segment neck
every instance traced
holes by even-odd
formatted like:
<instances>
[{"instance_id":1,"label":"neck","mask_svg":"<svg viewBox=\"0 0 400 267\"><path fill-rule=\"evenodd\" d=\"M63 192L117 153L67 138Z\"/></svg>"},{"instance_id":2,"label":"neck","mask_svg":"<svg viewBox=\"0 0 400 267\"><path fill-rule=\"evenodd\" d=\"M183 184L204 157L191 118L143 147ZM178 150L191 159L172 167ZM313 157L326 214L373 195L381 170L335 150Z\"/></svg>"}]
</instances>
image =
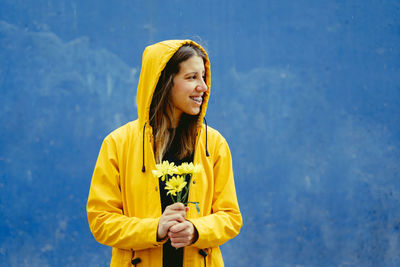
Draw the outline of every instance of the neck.
<instances>
[{"instance_id":1,"label":"neck","mask_svg":"<svg viewBox=\"0 0 400 267\"><path fill-rule=\"evenodd\" d=\"M175 109L170 113L173 113L168 115L172 118L172 128L177 128L179 124L180 119L182 114L182 111Z\"/></svg>"}]
</instances>

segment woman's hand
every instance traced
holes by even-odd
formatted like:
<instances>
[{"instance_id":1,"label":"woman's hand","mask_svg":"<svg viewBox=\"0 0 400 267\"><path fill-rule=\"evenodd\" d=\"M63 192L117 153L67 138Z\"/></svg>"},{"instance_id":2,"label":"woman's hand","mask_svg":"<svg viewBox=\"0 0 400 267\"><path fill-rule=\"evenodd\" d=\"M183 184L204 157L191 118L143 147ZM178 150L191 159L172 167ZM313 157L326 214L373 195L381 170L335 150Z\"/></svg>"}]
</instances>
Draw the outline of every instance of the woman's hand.
<instances>
[{"instance_id":1,"label":"woman's hand","mask_svg":"<svg viewBox=\"0 0 400 267\"><path fill-rule=\"evenodd\" d=\"M176 224L185 222L187 207L186 207L181 203L174 203L173 205L167 206L162 215L159 221L157 233L157 238L160 240L164 239L167 235L169 229Z\"/></svg>"},{"instance_id":2,"label":"woman's hand","mask_svg":"<svg viewBox=\"0 0 400 267\"><path fill-rule=\"evenodd\" d=\"M171 245L176 248L184 247L192 244L197 238L197 231L194 226L190 221L185 220L183 221L173 225L169 230L168 235L171 241Z\"/></svg>"}]
</instances>

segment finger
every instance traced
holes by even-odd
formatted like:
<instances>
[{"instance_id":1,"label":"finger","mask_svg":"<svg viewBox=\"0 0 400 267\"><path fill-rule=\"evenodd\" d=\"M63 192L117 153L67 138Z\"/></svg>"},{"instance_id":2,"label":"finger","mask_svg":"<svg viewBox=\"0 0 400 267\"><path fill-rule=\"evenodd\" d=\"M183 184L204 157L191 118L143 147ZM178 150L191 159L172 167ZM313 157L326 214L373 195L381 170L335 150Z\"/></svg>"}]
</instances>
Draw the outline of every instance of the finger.
<instances>
[{"instance_id":1,"label":"finger","mask_svg":"<svg viewBox=\"0 0 400 267\"><path fill-rule=\"evenodd\" d=\"M177 211L173 212L167 212L164 214L163 215L163 216L168 217L180 217L184 219L186 218L186 213L185 213L181 211Z\"/></svg>"},{"instance_id":2,"label":"finger","mask_svg":"<svg viewBox=\"0 0 400 267\"><path fill-rule=\"evenodd\" d=\"M162 232L166 232L171 227L176 224L184 222L185 220L181 215L177 214L172 214L174 215L164 216L162 218L159 222L159 226L162 228Z\"/></svg>"},{"instance_id":3,"label":"finger","mask_svg":"<svg viewBox=\"0 0 400 267\"><path fill-rule=\"evenodd\" d=\"M185 210L185 207L183 203L182 203L179 202L175 203L166 207L166 209L173 210Z\"/></svg>"},{"instance_id":4,"label":"finger","mask_svg":"<svg viewBox=\"0 0 400 267\"><path fill-rule=\"evenodd\" d=\"M168 235L171 240L171 242L180 243L189 243L191 240L191 235L188 234L188 235L179 236L175 237L171 237L168 232Z\"/></svg>"},{"instance_id":5,"label":"finger","mask_svg":"<svg viewBox=\"0 0 400 267\"><path fill-rule=\"evenodd\" d=\"M163 215L181 214L182 217L186 217L186 211L183 209L178 209L168 208L170 209L165 209L165 212L164 210Z\"/></svg>"},{"instance_id":6,"label":"finger","mask_svg":"<svg viewBox=\"0 0 400 267\"><path fill-rule=\"evenodd\" d=\"M179 223L175 221L165 221L161 222L160 220L159 226L157 232L158 230L158 235L159 237L163 237L167 235L169 230L174 224Z\"/></svg>"},{"instance_id":7,"label":"finger","mask_svg":"<svg viewBox=\"0 0 400 267\"><path fill-rule=\"evenodd\" d=\"M181 232L176 234L177 233L168 232L168 237L176 241L187 241L192 239L194 235L194 233L188 232Z\"/></svg>"},{"instance_id":8,"label":"finger","mask_svg":"<svg viewBox=\"0 0 400 267\"><path fill-rule=\"evenodd\" d=\"M185 219L185 214L182 212L173 212L169 211L171 212L164 212L161 217L160 220L164 221L174 219L180 218L179 220Z\"/></svg>"},{"instance_id":9,"label":"finger","mask_svg":"<svg viewBox=\"0 0 400 267\"><path fill-rule=\"evenodd\" d=\"M169 235L169 230L173 225L177 223L176 221L171 221L164 223L162 226L162 230L160 232L164 235L162 236Z\"/></svg>"},{"instance_id":10,"label":"finger","mask_svg":"<svg viewBox=\"0 0 400 267\"><path fill-rule=\"evenodd\" d=\"M185 225L182 223L178 223L176 224L170 228L170 232L174 233L178 233L186 229Z\"/></svg>"},{"instance_id":11,"label":"finger","mask_svg":"<svg viewBox=\"0 0 400 267\"><path fill-rule=\"evenodd\" d=\"M191 222L190 224L189 222L185 220L185 221L182 222L177 224L172 227L171 227L170 231L174 233L178 233L186 230L190 230L191 226Z\"/></svg>"},{"instance_id":12,"label":"finger","mask_svg":"<svg viewBox=\"0 0 400 267\"><path fill-rule=\"evenodd\" d=\"M161 224L164 229L169 229L174 225L180 223L182 223L182 220L185 220L180 216L177 215L173 216L169 216L165 218L166 219L162 221Z\"/></svg>"},{"instance_id":13,"label":"finger","mask_svg":"<svg viewBox=\"0 0 400 267\"><path fill-rule=\"evenodd\" d=\"M194 237L194 233L186 232L183 233L181 232L177 234L176 234L169 232L168 233L168 237L176 242L187 242L191 241Z\"/></svg>"},{"instance_id":14,"label":"finger","mask_svg":"<svg viewBox=\"0 0 400 267\"><path fill-rule=\"evenodd\" d=\"M178 223L177 221L170 221L165 224L165 225L168 230L168 232L170 228L174 226L174 225Z\"/></svg>"},{"instance_id":15,"label":"finger","mask_svg":"<svg viewBox=\"0 0 400 267\"><path fill-rule=\"evenodd\" d=\"M171 244L172 245L175 247L181 247L190 245L192 243L192 239L189 237L184 237L180 238L170 238Z\"/></svg>"},{"instance_id":16,"label":"finger","mask_svg":"<svg viewBox=\"0 0 400 267\"><path fill-rule=\"evenodd\" d=\"M172 215L168 215L164 216L163 221L167 222L169 221L173 221L181 223L185 221L185 218L181 215L183 214L170 214Z\"/></svg>"},{"instance_id":17,"label":"finger","mask_svg":"<svg viewBox=\"0 0 400 267\"><path fill-rule=\"evenodd\" d=\"M184 238L189 234L182 232L176 233L169 231L168 232L168 236L171 238Z\"/></svg>"}]
</instances>

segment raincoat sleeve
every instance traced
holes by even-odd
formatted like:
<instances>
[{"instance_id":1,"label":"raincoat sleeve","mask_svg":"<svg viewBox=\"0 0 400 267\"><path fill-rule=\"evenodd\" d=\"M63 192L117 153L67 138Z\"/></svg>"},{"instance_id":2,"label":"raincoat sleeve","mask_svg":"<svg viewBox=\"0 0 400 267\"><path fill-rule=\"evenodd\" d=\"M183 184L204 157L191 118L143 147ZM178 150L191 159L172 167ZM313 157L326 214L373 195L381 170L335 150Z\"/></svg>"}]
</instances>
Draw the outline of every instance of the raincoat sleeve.
<instances>
[{"instance_id":1,"label":"raincoat sleeve","mask_svg":"<svg viewBox=\"0 0 400 267\"><path fill-rule=\"evenodd\" d=\"M213 170L214 182L214 188L212 204L212 214L202 217L190 219L190 220L198 231L198 239L192 246L199 248L204 248L215 247L221 245L238 234L242 225L242 219L237 200L233 175L231 155L228 145L222 136L220 141L214 152L215 157Z\"/></svg>"},{"instance_id":2,"label":"raincoat sleeve","mask_svg":"<svg viewBox=\"0 0 400 267\"><path fill-rule=\"evenodd\" d=\"M159 246L163 242L157 242L157 231L159 218L141 218L124 216L121 195L118 156L116 145L114 140L108 136L103 143L97 161L93 175L87 205L87 213L89 225L92 233L97 241L105 245L118 248L139 250Z\"/></svg>"}]
</instances>

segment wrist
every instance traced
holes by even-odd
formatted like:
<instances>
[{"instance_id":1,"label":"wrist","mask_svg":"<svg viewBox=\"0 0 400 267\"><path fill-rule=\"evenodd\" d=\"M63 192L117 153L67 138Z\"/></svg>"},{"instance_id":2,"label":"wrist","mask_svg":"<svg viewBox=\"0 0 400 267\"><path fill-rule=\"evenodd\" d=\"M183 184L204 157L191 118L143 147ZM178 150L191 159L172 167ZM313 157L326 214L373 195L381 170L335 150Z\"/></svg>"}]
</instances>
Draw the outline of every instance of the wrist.
<instances>
[{"instance_id":1,"label":"wrist","mask_svg":"<svg viewBox=\"0 0 400 267\"><path fill-rule=\"evenodd\" d=\"M156 237L157 242L161 242L167 239L168 237L168 232L164 233L157 232L157 237L156 235L157 239Z\"/></svg>"},{"instance_id":2,"label":"wrist","mask_svg":"<svg viewBox=\"0 0 400 267\"><path fill-rule=\"evenodd\" d=\"M198 239L198 232L195 226L192 224L194 229L193 237L191 241L191 244L194 244Z\"/></svg>"},{"instance_id":3,"label":"wrist","mask_svg":"<svg viewBox=\"0 0 400 267\"><path fill-rule=\"evenodd\" d=\"M157 235L157 240L156 238L157 242L161 242L165 240L166 238L167 240L167 235L166 235L163 237L159 237L159 235Z\"/></svg>"},{"instance_id":4,"label":"wrist","mask_svg":"<svg viewBox=\"0 0 400 267\"><path fill-rule=\"evenodd\" d=\"M164 241L162 240L166 239L168 233L167 231L163 232L163 230L161 226L160 225L159 223L157 229L156 238L157 242Z\"/></svg>"}]
</instances>

